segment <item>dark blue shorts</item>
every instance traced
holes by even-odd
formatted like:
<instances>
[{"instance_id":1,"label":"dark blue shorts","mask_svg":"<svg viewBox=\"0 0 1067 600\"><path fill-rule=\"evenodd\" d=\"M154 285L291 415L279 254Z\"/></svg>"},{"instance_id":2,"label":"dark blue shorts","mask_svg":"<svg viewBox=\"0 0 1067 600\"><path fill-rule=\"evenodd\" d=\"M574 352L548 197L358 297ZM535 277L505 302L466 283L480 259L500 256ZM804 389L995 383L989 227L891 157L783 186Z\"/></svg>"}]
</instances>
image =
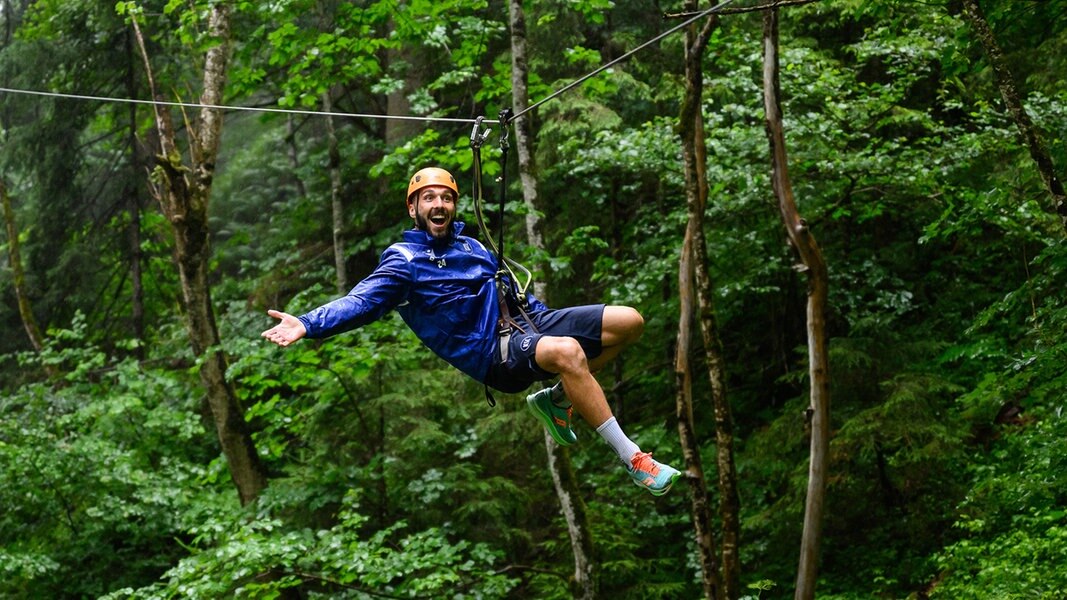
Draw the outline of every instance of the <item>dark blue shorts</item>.
<instances>
[{"instance_id":1,"label":"dark blue shorts","mask_svg":"<svg viewBox=\"0 0 1067 600\"><path fill-rule=\"evenodd\" d=\"M553 378L556 374L544 370L535 362L535 348L541 336L573 337L580 345L590 361L601 354L604 305L598 304L543 311L529 315L536 328L537 333L520 317L518 321L525 331L512 331L508 346L508 358L506 362L502 361L499 346L496 353L495 360L486 377L485 384L506 393L516 393L524 390L535 382Z\"/></svg>"}]
</instances>

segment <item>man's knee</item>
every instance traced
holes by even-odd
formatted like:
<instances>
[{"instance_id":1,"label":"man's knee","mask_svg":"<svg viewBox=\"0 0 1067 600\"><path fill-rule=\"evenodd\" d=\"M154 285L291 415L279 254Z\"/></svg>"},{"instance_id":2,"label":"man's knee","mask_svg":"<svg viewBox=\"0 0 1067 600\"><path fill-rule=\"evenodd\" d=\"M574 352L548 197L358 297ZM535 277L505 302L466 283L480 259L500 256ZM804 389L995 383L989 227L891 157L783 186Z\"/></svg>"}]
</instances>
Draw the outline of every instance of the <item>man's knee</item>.
<instances>
[{"instance_id":1,"label":"man's knee","mask_svg":"<svg viewBox=\"0 0 1067 600\"><path fill-rule=\"evenodd\" d=\"M645 322L643 317L636 309L626 306L607 306L604 311L602 340L605 345L624 345L636 342L642 335Z\"/></svg>"},{"instance_id":2,"label":"man's knee","mask_svg":"<svg viewBox=\"0 0 1067 600\"><path fill-rule=\"evenodd\" d=\"M623 307L625 310L626 318L628 326L627 328L631 334L633 340L635 340L641 336L643 332L645 324L643 316L635 309L631 307Z\"/></svg>"},{"instance_id":3,"label":"man's knee","mask_svg":"<svg viewBox=\"0 0 1067 600\"><path fill-rule=\"evenodd\" d=\"M544 336L540 339L535 350L535 360L541 368L554 373L573 372L583 370L588 370L588 363L584 350L576 339L569 337Z\"/></svg>"}]
</instances>

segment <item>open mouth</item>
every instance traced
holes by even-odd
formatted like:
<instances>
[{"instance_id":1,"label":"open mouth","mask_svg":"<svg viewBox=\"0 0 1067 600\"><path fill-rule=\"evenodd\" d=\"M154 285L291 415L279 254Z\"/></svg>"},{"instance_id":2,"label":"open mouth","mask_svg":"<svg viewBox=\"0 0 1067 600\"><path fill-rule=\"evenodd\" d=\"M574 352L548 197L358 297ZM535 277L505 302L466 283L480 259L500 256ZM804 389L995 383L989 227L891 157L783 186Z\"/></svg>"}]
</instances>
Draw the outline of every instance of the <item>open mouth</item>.
<instances>
[{"instance_id":1,"label":"open mouth","mask_svg":"<svg viewBox=\"0 0 1067 600\"><path fill-rule=\"evenodd\" d=\"M443 226L447 224L448 220L447 215L443 214L434 214L429 217L430 222L437 226Z\"/></svg>"}]
</instances>

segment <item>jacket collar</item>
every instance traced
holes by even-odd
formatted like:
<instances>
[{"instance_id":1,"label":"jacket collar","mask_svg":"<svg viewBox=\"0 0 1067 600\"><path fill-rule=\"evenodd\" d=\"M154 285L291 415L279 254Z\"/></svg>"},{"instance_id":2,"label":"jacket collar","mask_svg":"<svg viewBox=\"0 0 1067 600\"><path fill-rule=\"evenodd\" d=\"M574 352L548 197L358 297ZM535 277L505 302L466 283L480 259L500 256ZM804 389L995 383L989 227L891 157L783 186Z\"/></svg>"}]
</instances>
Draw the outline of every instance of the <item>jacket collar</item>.
<instances>
[{"instance_id":1,"label":"jacket collar","mask_svg":"<svg viewBox=\"0 0 1067 600\"><path fill-rule=\"evenodd\" d=\"M407 242L426 246L437 247L451 242L459 237L466 223L460 221L454 221L452 235L447 238L440 240L435 239L426 232L422 230L414 228L403 231L403 239Z\"/></svg>"}]
</instances>

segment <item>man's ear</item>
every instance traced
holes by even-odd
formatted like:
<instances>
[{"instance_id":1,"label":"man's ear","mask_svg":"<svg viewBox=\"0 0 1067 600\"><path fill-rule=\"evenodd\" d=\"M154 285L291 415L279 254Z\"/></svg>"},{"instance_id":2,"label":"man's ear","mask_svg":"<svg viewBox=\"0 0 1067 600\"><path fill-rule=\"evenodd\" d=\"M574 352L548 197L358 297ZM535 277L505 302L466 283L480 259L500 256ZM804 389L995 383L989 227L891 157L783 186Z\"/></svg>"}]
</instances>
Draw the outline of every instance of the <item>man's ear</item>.
<instances>
[{"instance_id":1,"label":"man's ear","mask_svg":"<svg viewBox=\"0 0 1067 600\"><path fill-rule=\"evenodd\" d=\"M415 203L409 198L407 204L409 215L410 218L414 219L416 215Z\"/></svg>"}]
</instances>

